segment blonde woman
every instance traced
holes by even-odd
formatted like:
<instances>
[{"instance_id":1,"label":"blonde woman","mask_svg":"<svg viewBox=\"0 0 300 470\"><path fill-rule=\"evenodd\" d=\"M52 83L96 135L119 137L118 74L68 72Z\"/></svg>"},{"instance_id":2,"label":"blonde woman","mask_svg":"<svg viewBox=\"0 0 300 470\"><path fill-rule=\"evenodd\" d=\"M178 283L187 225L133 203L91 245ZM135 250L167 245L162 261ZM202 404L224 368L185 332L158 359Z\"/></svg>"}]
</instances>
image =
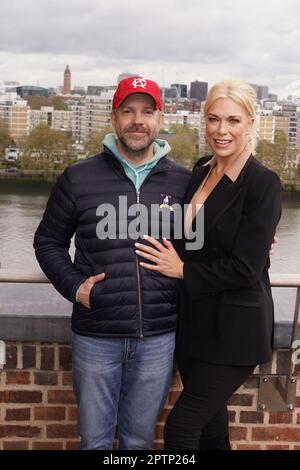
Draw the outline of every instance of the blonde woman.
<instances>
[{"instance_id":1,"label":"blonde woman","mask_svg":"<svg viewBox=\"0 0 300 470\"><path fill-rule=\"evenodd\" d=\"M208 95L205 106L206 138L214 155L200 160L194 172L185 201L188 207L185 223L185 234L193 226L199 205L204 207L204 244L201 249L176 251L171 243L164 239L164 245L150 237L146 237L147 244L137 244L137 253L142 257L141 264L144 268L161 272L167 276L182 279L181 306L177 346L177 356L184 388L167 420L165 430L165 449L230 449L228 433L227 401L252 372L256 365L271 360L273 327L273 304L268 273L269 264L269 249L281 214L281 184L278 176L258 162L253 155L255 147L255 93L247 83L237 80L224 80L213 86Z\"/></svg>"}]
</instances>

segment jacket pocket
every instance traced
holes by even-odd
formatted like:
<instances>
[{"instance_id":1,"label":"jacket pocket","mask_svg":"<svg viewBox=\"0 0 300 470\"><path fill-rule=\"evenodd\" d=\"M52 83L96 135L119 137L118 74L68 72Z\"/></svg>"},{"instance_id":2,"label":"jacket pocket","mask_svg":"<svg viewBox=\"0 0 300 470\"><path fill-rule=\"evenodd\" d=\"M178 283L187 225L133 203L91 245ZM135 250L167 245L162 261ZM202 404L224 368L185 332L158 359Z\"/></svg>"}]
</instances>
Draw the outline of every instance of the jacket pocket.
<instances>
[{"instance_id":1,"label":"jacket pocket","mask_svg":"<svg viewBox=\"0 0 300 470\"><path fill-rule=\"evenodd\" d=\"M90 294L90 310L91 312L101 308L101 293L103 289L103 285L105 281L104 279L103 281L96 282L91 289Z\"/></svg>"},{"instance_id":2,"label":"jacket pocket","mask_svg":"<svg viewBox=\"0 0 300 470\"><path fill-rule=\"evenodd\" d=\"M258 307L262 305L261 291L257 290L250 290L244 289L246 290L229 291L224 293L221 298L221 304L228 305L236 305L250 307Z\"/></svg>"}]
</instances>

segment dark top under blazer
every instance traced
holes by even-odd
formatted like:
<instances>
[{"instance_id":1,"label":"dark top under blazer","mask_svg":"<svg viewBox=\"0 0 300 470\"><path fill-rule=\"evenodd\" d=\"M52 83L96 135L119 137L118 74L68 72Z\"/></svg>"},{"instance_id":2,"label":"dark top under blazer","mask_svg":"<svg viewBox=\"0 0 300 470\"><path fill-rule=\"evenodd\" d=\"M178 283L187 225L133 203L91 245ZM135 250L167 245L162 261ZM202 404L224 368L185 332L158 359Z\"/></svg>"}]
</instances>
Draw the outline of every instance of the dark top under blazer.
<instances>
[{"instance_id":1,"label":"dark top under blazer","mask_svg":"<svg viewBox=\"0 0 300 470\"><path fill-rule=\"evenodd\" d=\"M136 218L119 212L119 195L127 196L128 208L138 201L135 186L125 173L120 163L106 147L103 153L74 164L67 168L59 178L53 189L42 220L35 234L34 244L36 255L42 269L57 290L73 303L72 328L75 333L88 336L111 337L135 337L156 335L175 330L177 319L177 305L179 289L178 280L165 277L159 273L139 268L138 259L135 253L135 240L127 236L131 220ZM163 157L150 172L140 188L140 202L150 209L152 204L160 204L163 194L170 195L173 203L182 203L191 175L190 171ZM115 208L117 216L116 232L126 236L99 240L96 228L99 222L106 218L106 213L97 214L99 205L109 203ZM91 308L89 309L76 301L76 292L81 283L87 278L105 271L105 279L95 284L91 290L90 297ZM76 250L74 263L70 260L69 252L70 240L74 233ZM159 228L161 219L158 214L149 221L149 234L153 225Z\"/></svg>"},{"instance_id":2,"label":"dark top under blazer","mask_svg":"<svg viewBox=\"0 0 300 470\"><path fill-rule=\"evenodd\" d=\"M225 174L204 203L204 246L201 250L185 252L184 273L181 300L181 312L177 346L178 360L186 359L191 356L210 363L239 365L253 365L271 360L274 314L268 270L269 266L269 250L281 213L281 184L278 175L261 164L251 155L234 183ZM185 204L189 203L193 195L209 171L210 165L204 165L211 157L202 160L195 170L185 200Z\"/></svg>"}]
</instances>

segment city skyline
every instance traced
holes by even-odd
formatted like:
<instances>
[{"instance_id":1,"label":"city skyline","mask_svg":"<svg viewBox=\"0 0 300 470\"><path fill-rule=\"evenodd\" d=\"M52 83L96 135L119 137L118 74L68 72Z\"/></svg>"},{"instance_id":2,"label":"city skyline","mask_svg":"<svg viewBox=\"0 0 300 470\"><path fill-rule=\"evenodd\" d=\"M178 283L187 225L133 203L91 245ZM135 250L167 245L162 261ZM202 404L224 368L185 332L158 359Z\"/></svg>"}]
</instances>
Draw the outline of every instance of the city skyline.
<instances>
[{"instance_id":1,"label":"city skyline","mask_svg":"<svg viewBox=\"0 0 300 470\"><path fill-rule=\"evenodd\" d=\"M4 24L0 27L0 81L16 80L21 83L49 87L62 86L62 72L69 63L72 73L73 86L104 85L116 85L118 75L123 72L132 72L154 79L163 87L175 83L185 83L189 85L194 80L207 81L210 86L219 79L231 77L244 79L251 83L269 86L270 92L276 93L283 98L289 95L300 95L300 59L295 52L300 36L297 20L300 16L300 4L295 0L288 0L280 4L267 0L262 1L254 0L248 4L232 0L212 0L209 4L201 0L187 0L184 4L178 0L154 1L144 4L129 0L125 4L119 0L114 0L108 4L94 0L87 0L84 4L78 0L67 0L62 4L55 0L35 2L31 0L13 0L1 7L1 16Z\"/></svg>"}]
</instances>

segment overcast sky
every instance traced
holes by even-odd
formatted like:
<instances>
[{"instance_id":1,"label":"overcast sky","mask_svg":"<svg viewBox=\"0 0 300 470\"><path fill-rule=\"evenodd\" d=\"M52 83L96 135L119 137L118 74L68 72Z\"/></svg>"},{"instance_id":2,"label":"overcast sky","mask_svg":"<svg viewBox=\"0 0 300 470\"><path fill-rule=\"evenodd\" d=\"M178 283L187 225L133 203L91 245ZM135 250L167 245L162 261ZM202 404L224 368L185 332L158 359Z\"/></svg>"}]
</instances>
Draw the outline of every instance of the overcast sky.
<instances>
[{"instance_id":1,"label":"overcast sky","mask_svg":"<svg viewBox=\"0 0 300 470\"><path fill-rule=\"evenodd\" d=\"M210 85L223 78L233 77L245 79L250 82L269 85L270 90L283 97L289 94L300 95L300 0L294 0L82 0L1 0L0 9L0 80L15 80L25 84L45 86L57 86L62 84L62 77L65 66L69 63L72 74L72 86L116 84L118 73L129 71L154 79L163 87L173 82L188 83L195 79L208 81Z\"/></svg>"}]
</instances>

